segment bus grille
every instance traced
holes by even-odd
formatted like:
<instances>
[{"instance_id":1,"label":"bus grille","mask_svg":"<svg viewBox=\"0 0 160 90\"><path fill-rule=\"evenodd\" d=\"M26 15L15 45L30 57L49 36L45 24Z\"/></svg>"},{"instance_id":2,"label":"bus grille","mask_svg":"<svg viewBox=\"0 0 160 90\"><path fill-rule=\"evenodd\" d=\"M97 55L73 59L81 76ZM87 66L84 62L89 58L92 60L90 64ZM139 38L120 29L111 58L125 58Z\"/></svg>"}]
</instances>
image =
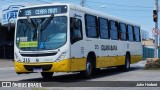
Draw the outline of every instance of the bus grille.
<instances>
[{"instance_id":1,"label":"bus grille","mask_svg":"<svg viewBox=\"0 0 160 90\"><path fill-rule=\"evenodd\" d=\"M47 71L51 69L52 68L52 64L48 64L50 65L24 65L24 68L29 71L33 71L33 68L42 68L43 71Z\"/></svg>"},{"instance_id":2,"label":"bus grille","mask_svg":"<svg viewBox=\"0 0 160 90\"><path fill-rule=\"evenodd\" d=\"M57 54L58 53L42 53L40 54L21 54L22 56L27 57L33 57L46 56L53 56Z\"/></svg>"}]
</instances>

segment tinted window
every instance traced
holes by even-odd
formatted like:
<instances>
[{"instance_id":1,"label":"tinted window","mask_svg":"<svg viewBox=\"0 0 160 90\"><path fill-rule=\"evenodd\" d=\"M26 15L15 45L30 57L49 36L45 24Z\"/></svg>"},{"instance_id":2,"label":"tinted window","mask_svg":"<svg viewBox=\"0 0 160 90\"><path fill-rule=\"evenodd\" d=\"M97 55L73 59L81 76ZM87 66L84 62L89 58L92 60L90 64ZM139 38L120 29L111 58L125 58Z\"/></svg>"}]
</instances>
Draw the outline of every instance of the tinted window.
<instances>
[{"instance_id":1,"label":"tinted window","mask_svg":"<svg viewBox=\"0 0 160 90\"><path fill-rule=\"evenodd\" d=\"M62 46L66 43L67 39L67 21L68 21L66 16L56 16L58 17L50 18L47 17L43 18L31 18L32 23L29 23L27 19L19 19L17 22L16 40L16 45L22 50L26 51L41 50L51 50L56 49Z\"/></svg>"},{"instance_id":2,"label":"tinted window","mask_svg":"<svg viewBox=\"0 0 160 90\"><path fill-rule=\"evenodd\" d=\"M127 28L128 30L128 39L129 41L133 41L134 40L133 37L133 27L130 25L129 24Z\"/></svg>"},{"instance_id":3,"label":"tinted window","mask_svg":"<svg viewBox=\"0 0 160 90\"><path fill-rule=\"evenodd\" d=\"M118 33L117 26L115 21L110 21L110 28L111 26L110 31L110 33L111 37L110 35L111 39L116 40L118 39Z\"/></svg>"},{"instance_id":4,"label":"tinted window","mask_svg":"<svg viewBox=\"0 0 160 90\"><path fill-rule=\"evenodd\" d=\"M97 28L98 24L97 26L97 18L94 16L89 15L85 15L86 23L86 33L87 37L93 38L97 38L98 37Z\"/></svg>"},{"instance_id":5,"label":"tinted window","mask_svg":"<svg viewBox=\"0 0 160 90\"><path fill-rule=\"evenodd\" d=\"M75 18L71 18L71 25L70 23L71 27L71 44L72 44L78 41L83 39L82 30L82 23L80 19Z\"/></svg>"},{"instance_id":6,"label":"tinted window","mask_svg":"<svg viewBox=\"0 0 160 90\"><path fill-rule=\"evenodd\" d=\"M140 40L140 29L138 27L134 27L135 40L135 41L139 42Z\"/></svg>"},{"instance_id":7,"label":"tinted window","mask_svg":"<svg viewBox=\"0 0 160 90\"><path fill-rule=\"evenodd\" d=\"M126 40L127 39L126 34L126 24L122 23L120 23L120 39L122 40Z\"/></svg>"},{"instance_id":8,"label":"tinted window","mask_svg":"<svg viewBox=\"0 0 160 90\"><path fill-rule=\"evenodd\" d=\"M99 19L99 23L100 27L99 25L100 29L100 37L103 39L108 39L109 38L109 34L108 21L109 20L101 18Z\"/></svg>"}]
</instances>

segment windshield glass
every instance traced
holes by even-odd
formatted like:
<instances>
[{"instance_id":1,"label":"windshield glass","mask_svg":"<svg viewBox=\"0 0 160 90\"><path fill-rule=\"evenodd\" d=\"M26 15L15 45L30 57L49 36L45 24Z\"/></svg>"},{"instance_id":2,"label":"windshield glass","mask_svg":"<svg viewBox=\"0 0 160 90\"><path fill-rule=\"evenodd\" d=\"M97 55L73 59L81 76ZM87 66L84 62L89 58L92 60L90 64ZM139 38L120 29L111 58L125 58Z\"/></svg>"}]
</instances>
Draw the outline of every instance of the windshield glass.
<instances>
[{"instance_id":1,"label":"windshield glass","mask_svg":"<svg viewBox=\"0 0 160 90\"><path fill-rule=\"evenodd\" d=\"M57 17L38 18L35 18L19 19L17 23L16 41L16 46L22 50L28 51L29 50L51 50L56 49L60 47L66 43L67 35L67 17L65 16L59 16Z\"/></svg>"}]
</instances>

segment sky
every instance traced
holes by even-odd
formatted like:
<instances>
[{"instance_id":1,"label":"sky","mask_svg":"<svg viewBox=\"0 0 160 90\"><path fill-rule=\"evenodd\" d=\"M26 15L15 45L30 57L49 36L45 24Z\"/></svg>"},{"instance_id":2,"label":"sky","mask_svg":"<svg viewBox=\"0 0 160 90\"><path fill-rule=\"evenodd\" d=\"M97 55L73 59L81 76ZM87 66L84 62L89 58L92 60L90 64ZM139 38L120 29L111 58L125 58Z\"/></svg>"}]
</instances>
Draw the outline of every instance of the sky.
<instances>
[{"instance_id":1,"label":"sky","mask_svg":"<svg viewBox=\"0 0 160 90\"><path fill-rule=\"evenodd\" d=\"M123 19L129 21L139 24L141 27L141 29L148 31L150 35L150 38L154 38L152 36L152 30L155 26L155 23L153 21L153 11L155 4L155 0L84 0L85 2L85 7L109 14ZM80 5L80 1L82 0L0 0L0 16L2 11L2 10L7 8L10 5L28 5L45 4L52 3L56 2L71 3Z\"/></svg>"}]
</instances>

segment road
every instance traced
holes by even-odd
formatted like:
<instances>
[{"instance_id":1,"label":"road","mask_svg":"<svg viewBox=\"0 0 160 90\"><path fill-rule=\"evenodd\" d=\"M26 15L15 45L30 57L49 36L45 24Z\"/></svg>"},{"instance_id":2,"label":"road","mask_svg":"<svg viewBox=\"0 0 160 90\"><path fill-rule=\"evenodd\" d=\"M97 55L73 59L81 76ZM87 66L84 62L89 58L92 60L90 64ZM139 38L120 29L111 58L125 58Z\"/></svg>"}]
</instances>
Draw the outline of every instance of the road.
<instances>
[{"instance_id":1,"label":"road","mask_svg":"<svg viewBox=\"0 0 160 90\"><path fill-rule=\"evenodd\" d=\"M96 85L90 85L93 86L93 87L96 86L93 90L96 90L96 87L98 90L98 86L99 84L95 81L160 81L159 75L160 77L160 71L156 70L150 70L152 71L147 70L143 70L144 66L144 62L142 62L137 64L131 65L131 67L130 71L126 72L121 71L118 69L117 68L103 69L98 73L95 75L90 79L85 79L78 73L54 73L53 77L52 78L48 80L44 80L41 76L40 73L25 74L17 75L15 72L13 67L6 67L0 68L0 81L12 81L29 82L44 82L44 85L47 85L52 86L53 83L54 84L53 87L62 87L63 90L63 84L66 88L67 84L69 86L71 86L67 88L73 89L77 87L79 87L83 86L83 82L91 82ZM100 89L105 89L110 87L104 87ZM54 90L54 88L47 88L50 90ZM132 89L128 89L131 90L134 88L130 88ZM82 89L85 87L82 87L83 88L79 88ZM124 88L122 89L124 90L126 89ZM49 83L50 81L51 83ZM76 87L74 87L75 85ZM149 88L147 89L149 90ZM95 82L97 83L94 83Z\"/></svg>"}]
</instances>

